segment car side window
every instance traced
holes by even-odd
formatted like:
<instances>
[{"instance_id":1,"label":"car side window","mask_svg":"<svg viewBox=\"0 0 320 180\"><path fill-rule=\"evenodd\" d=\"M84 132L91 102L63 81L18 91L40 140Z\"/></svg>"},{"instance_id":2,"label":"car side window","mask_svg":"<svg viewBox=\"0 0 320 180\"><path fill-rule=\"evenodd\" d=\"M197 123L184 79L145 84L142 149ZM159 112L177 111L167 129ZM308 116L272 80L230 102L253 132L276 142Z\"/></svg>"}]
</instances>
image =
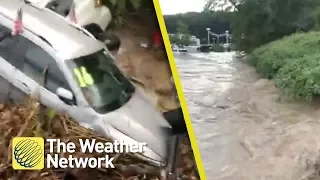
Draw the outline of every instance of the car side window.
<instances>
[{"instance_id":1,"label":"car side window","mask_svg":"<svg viewBox=\"0 0 320 180\"><path fill-rule=\"evenodd\" d=\"M16 47L17 48L19 37L15 36L11 36L11 30L8 28L2 25L0 25L0 56L2 57L9 62L9 63L17 68L20 68L23 64L23 59L18 57L20 55L12 53Z\"/></svg>"},{"instance_id":2,"label":"car side window","mask_svg":"<svg viewBox=\"0 0 320 180\"><path fill-rule=\"evenodd\" d=\"M44 80L43 73L46 68L49 68L47 79L47 83L45 86L50 92L56 93L57 87L62 87L66 89L72 91L64 75L59 68L54 58L44 50L40 47L29 40L22 36L16 36L19 37L19 42L13 53L17 54L16 56L23 59L22 65L19 69L28 76L43 86Z\"/></svg>"}]
</instances>

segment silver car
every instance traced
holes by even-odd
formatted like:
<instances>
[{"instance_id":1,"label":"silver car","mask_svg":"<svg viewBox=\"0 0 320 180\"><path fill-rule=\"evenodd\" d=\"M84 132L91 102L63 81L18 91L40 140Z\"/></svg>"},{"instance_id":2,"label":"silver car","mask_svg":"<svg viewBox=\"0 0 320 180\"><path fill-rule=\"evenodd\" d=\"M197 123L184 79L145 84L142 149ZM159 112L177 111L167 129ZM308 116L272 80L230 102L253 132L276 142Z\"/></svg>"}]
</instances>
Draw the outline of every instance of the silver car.
<instances>
[{"instance_id":1,"label":"silver car","mask_svg":"<svg viewBox=\"0 0 320 180\"><path fill-rule=\"evenodd\" d=\"M148 97L134 86L122 73L114 63L113 58L102 43L90 37L85 33L71 25L53 12L42 9L18 0L0 0L0 74L10 85L28 95L35 96L40 92L40 102L45 105L58 111L67 113L82 125L114 140L124 140L128 142L147 142L146 152L136 155L149 162L153 165L166 166L173 137L171 126L155 108ZM23 32L16 35L10 35L16 19L18 7L22 7ZM46 86L41 86L41 80L42 72L48 67L48 77ZM5 91L5 86L1 85L1 92ZM8 92L14 92L9 87Z\"/></svg>"}]
</instances>

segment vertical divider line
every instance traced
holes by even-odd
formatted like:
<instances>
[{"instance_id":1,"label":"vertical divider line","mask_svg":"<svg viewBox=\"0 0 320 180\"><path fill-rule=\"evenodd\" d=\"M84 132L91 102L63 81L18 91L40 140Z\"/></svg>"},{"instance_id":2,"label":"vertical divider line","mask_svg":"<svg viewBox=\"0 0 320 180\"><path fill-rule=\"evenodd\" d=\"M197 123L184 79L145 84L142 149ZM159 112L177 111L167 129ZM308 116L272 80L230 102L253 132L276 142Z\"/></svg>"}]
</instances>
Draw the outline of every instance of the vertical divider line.
<instances>
[{"instance_id":1,"label":"vertical divider line","mask_svg":"<svg viewBox=\"0 0 320 180\"><path fill-rule=\"evenodd\" d=\"M169 38L160 5L159 0L153 0L153 2L157 17L161 32L165 47L170 66L172 72L173 78L177 91L183 114L187 128L189 137L196 163L199 175L201 180L206 180L205 172L204 169L196 139L194 131L192 126L192 122L190 116L187 106L182 87L177 67L174 58Z\"/></svg>"}]
</instances>

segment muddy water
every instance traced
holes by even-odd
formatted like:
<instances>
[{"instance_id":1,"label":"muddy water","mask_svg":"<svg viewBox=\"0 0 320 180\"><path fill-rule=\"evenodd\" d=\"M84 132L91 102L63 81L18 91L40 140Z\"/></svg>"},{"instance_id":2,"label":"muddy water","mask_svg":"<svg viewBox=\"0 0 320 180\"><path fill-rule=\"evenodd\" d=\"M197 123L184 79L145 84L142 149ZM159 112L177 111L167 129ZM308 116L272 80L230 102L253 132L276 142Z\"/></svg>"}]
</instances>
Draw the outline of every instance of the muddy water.
<instances>
[{"instance_id":1,"label":"muddy water","mask_svg":"<svg viewBox=\"0 0 320 180\"><path fill-rule=\"evenodd\" d=\"M206 173L207 179L212 180L298 180L315 178L315 165L319 155L320 143L320 112L318 106L292 101L281 96L279 91L272 82L261 78L252 67L246 65L243 61L233 58L234 53L222 53L175 55L175 57L192 121Z\"/></svg>"}]
</instances>

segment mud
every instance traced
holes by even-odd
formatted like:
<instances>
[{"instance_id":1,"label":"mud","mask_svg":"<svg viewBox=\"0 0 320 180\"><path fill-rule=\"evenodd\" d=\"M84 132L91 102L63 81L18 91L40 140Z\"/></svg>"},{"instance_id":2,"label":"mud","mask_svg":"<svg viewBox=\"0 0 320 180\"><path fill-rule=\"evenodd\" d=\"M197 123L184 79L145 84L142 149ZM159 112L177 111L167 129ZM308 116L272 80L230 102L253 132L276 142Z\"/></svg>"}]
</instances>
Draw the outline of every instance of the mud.
<instances>
[{"instance_id":1,"label":"mud","mask_svg":"<svg viewBox=\"0 0 320 180\"><path fill-rule=\"evenodd\" d=\"M175 55L185 95L187 100L206 173L207 179L212 180L302 180L319 179L319 161L320 135L320 125L319 121L320 113L318 105L294 101L283 97L272 81L266 80L259 76L252 67L248 66L244 61L233 57L234 53L211 53L209 54L190 54L185 56Z\"/></svg>"},{"instance_id":2,"label":"mud","mask_svg":"<svg viewBox=\"0 0 320 180\"><path fill-rule=\"evenodd\" d=\"M156 28L147 29L137 25L134 27L129 27L125 29L120 29L116 31L120 38L122 43L119 53L116 57L116 60L119 67L125 74L129 78L134 78L139 82L135 84L144 90L151 98L154 103L160 111L164 112L175 109L179 107L179 105L175 98L175 90L172 83L170 81L171 71L167 57L164 49L159 49L157 50L146 48L141 47L141 44L148 44L150 47L150 40L153 34L156 30ZM153 27L151 26L144 26L147 27Z\"/></svg>"}]
</instances>

